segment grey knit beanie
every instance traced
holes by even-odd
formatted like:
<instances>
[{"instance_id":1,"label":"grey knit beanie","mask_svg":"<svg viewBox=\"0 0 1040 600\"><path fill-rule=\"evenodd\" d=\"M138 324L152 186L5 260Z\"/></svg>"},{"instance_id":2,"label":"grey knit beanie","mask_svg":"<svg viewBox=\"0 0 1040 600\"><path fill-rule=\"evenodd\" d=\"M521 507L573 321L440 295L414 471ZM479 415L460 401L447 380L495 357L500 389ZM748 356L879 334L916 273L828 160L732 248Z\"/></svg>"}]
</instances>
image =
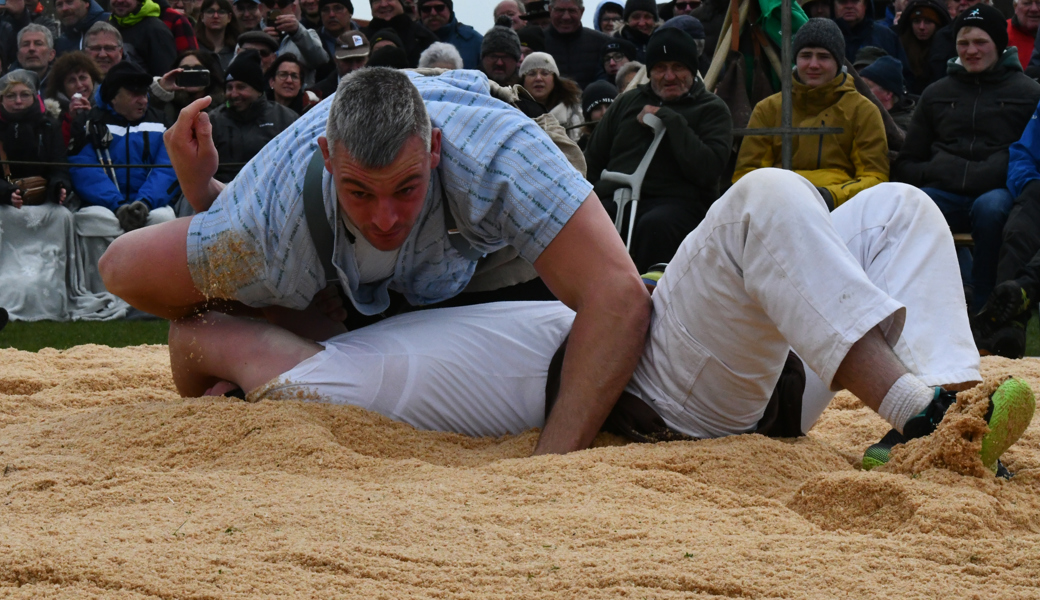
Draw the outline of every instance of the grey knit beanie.
<instances>
[{"instance_id":1,"label":"grey knit beanie","mask_svg":"<svg viewBox=\"0 0 1040 600\"><path fill-rule=\"evenodd\" d=\"M793 40L792 54L796 58L800 50L806 47L823 48L833 55L840 68L844 63L845 57L845 41L840 29L831 19L817 18L811 18L796 33Z\"/></svg>"},{"instance_id":2,"label":"grey knit beanie","mask_svg":"<svg viewBox=\"0 0 1040 600\"><path fill-rule=\"evenodd\" d=\"M482 58L491 53L503 53L511 56L518 61L521 59L521 42L515 30L506 27L496 26L487 31L483 38L480 55Z\"/></svg>"}]
</instances>

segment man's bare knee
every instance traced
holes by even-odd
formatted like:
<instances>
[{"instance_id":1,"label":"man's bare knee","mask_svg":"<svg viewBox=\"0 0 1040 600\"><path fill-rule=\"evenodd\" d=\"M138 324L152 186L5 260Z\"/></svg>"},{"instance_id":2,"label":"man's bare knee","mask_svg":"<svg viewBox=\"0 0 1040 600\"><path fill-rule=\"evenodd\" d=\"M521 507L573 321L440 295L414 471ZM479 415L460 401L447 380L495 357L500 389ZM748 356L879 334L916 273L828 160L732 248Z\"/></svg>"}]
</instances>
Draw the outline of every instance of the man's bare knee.
<instances>
[{"instance_id":1,"label":"man's bare knee","mask_svg":"<svg viewBox=\"0 0 1040 600\"><path fill-rule=\"evenodd\" d=\"M106 290L120 297L124 297L123 279L119 276L126 271L126 265L123 238L119 237L112 242L101 257L98 264L98 269Z\"/></svg>"}]
</instances>

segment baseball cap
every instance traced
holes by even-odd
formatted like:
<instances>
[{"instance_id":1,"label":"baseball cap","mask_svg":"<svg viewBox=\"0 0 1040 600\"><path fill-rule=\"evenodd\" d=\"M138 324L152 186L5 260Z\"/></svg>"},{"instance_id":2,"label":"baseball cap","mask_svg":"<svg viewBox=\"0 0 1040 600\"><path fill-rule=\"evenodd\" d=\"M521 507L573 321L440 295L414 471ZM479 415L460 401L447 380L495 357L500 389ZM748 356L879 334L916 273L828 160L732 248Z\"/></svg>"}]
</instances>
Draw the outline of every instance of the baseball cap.
<instances>
[{"instance_id":1,"label":"baseball cap","mask_svg":"<svg viewBox=\"0 0 1040 600\"><path fill-rule=\"evenodd\" d=\"M367 56L369 55L370 47L369 43L365 35L359 31L349 31L340 35L336 41L335 58L342 60L352 58Z\"/></svg>"}]
</instances>

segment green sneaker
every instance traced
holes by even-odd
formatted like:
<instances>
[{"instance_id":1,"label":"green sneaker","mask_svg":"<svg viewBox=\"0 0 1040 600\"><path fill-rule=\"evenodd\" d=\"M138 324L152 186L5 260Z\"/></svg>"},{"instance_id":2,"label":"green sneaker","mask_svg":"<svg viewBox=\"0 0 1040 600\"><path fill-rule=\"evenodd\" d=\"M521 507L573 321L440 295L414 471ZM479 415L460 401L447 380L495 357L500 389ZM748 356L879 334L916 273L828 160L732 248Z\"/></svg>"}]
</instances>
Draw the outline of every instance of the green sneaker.
<instances>
[{"instance_id":1,"label":"green sneaker","mask_svg":"<svg viewBox=\"0 0 1040 600\"><path fill-rule=\"evenodd\" d=\"M990 405L985 417L990 430L983 438L980 456L984 465L994 474L1007 478L1011 475L999 460L1000 456L1017 441L1029 426L1035 410L1035 397L1029 385L1020 379L1010 378L998 387L990 397ZM865 470L870 470L888 462L892 448L896 445L931 434L936 428L948 409L955 402L955 394L936 387L935 396L929 406L906 423L903 435L892 429L877 443L869 447L864 454L861 467Z\"/></svg>"}]
</instances>

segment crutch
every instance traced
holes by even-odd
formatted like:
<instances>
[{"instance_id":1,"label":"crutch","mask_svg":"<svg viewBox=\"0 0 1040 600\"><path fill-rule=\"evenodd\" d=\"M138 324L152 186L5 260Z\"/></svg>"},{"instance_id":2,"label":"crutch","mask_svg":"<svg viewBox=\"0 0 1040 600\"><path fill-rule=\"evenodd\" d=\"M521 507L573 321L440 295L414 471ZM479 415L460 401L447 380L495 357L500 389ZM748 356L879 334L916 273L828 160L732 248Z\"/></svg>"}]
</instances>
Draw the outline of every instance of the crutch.
<instances>
[{"instance_id":1,"label":"crutch","mask_svg":"<svg viewBox=\"0 0 1040 600\"><path fill-rule=\"evenodd\" d=\"M647 171L655 153L666 131L663 123L656 115L648 113L643 116L643 123L651 128L654 132L654 138L635 172L630 175L604 170L601 175L601 180L621 184L614 194L614 201L617 206L615 225L619 235L623 228L625 205L631 204L626 248L630 251L636 213L641 193L641 188Z\"/></svg>"}]
</instances>

